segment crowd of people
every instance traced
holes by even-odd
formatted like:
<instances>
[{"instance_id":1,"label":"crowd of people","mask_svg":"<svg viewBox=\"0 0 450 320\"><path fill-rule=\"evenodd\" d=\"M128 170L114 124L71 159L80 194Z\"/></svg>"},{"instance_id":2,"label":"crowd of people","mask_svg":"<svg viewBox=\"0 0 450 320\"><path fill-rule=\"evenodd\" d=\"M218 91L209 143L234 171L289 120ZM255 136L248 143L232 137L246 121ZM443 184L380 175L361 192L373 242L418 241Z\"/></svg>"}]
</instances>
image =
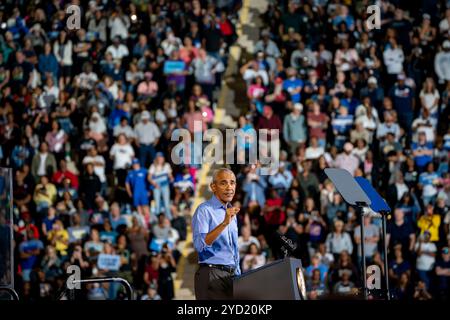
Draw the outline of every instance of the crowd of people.
<instances>
[{"instance_id":1,"label":"crowd of people","mask_svg":"<svg viewBox=\"0 0 450 320\"><path fill-rule=\"evenodd\" d=\"M199 165L174 165L171 160L172 132L185 127L194 136L194 121L201 121L206 129L213 119L217 93L227 61L228 48L235 38L234 22L240 5L238 1L95 1L3 1L0 5L0 165L13 169L15 287L22 300L57 299L65 285L67 266L74 265L81 269L81 278L119 276L129 281L140 299L174 299L174 274L180 255L180 243L186 239L187 227L186 215L190 213ZM83 285L75 294L80 299L126 299L125 290L116 283ZM8 218L2 209L1 224L7 223ZM80 10L68 10L69 5L77 5Z\"/></svg>"},{"instance_id":2,"label":"crowd of people","mask_svg":"<svg viewBox=\"0 0 450 320\"><path fill-rule=\"evenodd\" d=\"M240 70L250 104L239 119L239 126L245 133L253 129L277 129L280 133L281 152L279 169L271 175L262 174L260 165L235 166L239 188L234 206L240 206L242 270L252 269L285 255L281 236L291 239L298 247L292 255L301 258L305 271L307 291L309 299L322 299L339 296L356 297L361 293L361 241L365 243L365 258L368 265L374 264L389 275L391 296L395 299L407 300L448 299L450 290L450 233L450 176L448 167L450 146L449 115L450 65L450 6L446 1L377 1L380 11L380 26L370 29L365 21L371 16L366 11L367 1L272 1L263 16L264 23L252 57L242 63ZM388 270L384 270L380 215L370 210L364 211L365 239L360 238L360 218L352 207L346 204L324 172L326 166L345 169L355 176L362 176L369 180L392 208L387 225ZM381 277L381 290L371 290L370 298L381 298L386 287Z\"/></svg>"},{"instance_id":3,"label":"crowd of people","mask_svg":"<svg viewBox=\"0 0 450 320\"><path fill-rule=\"evenodd\" d=\"M30 1L0 4L0 165L13 168L15 285L24 300L55 299L65 282L68 265L80 266L82 277L119 276L130 281L141 299L172 299L174 295L174 275L180 255L179 242L187 238L186 216L191 212L198 165L173 165L171 156L173 130L186 127L193 138L211 126L218 87L227 64L228 47L236 40L235 24L240 1L95 1L82 6L81 28L74 30L67 29L67 3ZM280 133L280 166L272 175L262 175L260 164L231 165L239 182L233 206L239 206L239 245L243 273L284 256L280 235L291 239L297 246L292 255L301 258L305 271L308 296L311 300L343 295L356 296L361 285L361 241L365 242L365 259L389 274L392 298L410 300L449 298L450 283L450 178L448 167L450 144L449 117L450 69L450 9L445 1L379 1L381 27L369 30L365 22L368 17L366 1L270 0L253 57L239 66L248 99L237 122L244 132L254 129L277 129ZM368 209L364 218L365 240L359 237L360 221L354 209L346 204L323 172L325 167L337 167L368 179L393 208L388 223L388 270L384 270L379 217ZM75 293L85 299L124 299L124 292L117 284L85 286Z\"/></svg>"}]
</instances>

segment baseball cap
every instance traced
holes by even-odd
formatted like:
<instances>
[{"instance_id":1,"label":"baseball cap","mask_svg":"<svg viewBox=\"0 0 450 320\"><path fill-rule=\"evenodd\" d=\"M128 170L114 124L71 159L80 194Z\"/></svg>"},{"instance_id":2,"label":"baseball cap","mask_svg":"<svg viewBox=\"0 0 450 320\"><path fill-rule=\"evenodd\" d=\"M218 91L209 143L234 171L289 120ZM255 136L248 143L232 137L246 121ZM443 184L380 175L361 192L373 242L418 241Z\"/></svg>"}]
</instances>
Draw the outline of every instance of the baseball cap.
<instances>
[{"instance_id":1,"label":"baseball cap","mask_svg":"<svg viewBox=\"0 0 450 320\"><path fill-rule=\"evenodd\" d=\"M449 47L450 49L450 41L449 40L445 40L443 43L443 47L448 49Z\"/></svg>"},{"instance_id":2,"label":"baseball cap","mask_svg":"<svg viewBox=\"0 0 450 320\"><path fill-rule=\"evenodd\" d=\"M161 152L157 152L156 155L156 157L164 157L164 154Z\"/></svg>"},{"instance_id":3,"label":"baseball cap","mask_svg":"<svg viewBox=\"0 0 450 320\"><path fill-rule=\"evenodd\" d=\"M303 110L303 105L300 103L295 103L294 105L294 109L301 111Z\"/></svg>"},{"instance_id":4,"label":"baseball cap","mask_svg":"<svg viewBox=\"0 0 450 320\"><path fill-rule=\"evenodd\" d=\"M146 120L150 119L150 113L147 111L143 111L141 115L141 119L148 119Z\"/></svg>"},{"instance_id":5,"label":"baseball cap","mask_svg":"<svg viewBox=\"0 0 450 320\"><path fill-rule=\"evenodd\" d=\"M132 161L132 165L137 164L139 164L140 163L138 159L136 158L135 157Z\"/></svg>"},{"instance_id":6,"label":"baseball cap","mask_svg":"<svg viewBox=\"0 0 450 320\"><path fill-rule=\"evenodd\" d=\"M371 76L370 78L369 76L368 83L377 84L377 79L373 76Z\"/></svg>"},{"instance_id":7,"label":"baseball cap","mask_svg":"<svg viewBox=\"0 0 450 320\"><path fill-rule=\"evenodd\" d=\"M442 253L447 254L449 253L449 247L445 247L442 249Z\"/></svg>"},{"instance_id":8,"label":"baseball cap","mask_svg":"<svg viewBox=\"0 0 450 320\"><path fill-rule=\"evenodd\" d=\"M397 79L400 80L405 80L406 78L406 76L402 73L401 73L397 75Z\"/></svg>"}]
</instances>

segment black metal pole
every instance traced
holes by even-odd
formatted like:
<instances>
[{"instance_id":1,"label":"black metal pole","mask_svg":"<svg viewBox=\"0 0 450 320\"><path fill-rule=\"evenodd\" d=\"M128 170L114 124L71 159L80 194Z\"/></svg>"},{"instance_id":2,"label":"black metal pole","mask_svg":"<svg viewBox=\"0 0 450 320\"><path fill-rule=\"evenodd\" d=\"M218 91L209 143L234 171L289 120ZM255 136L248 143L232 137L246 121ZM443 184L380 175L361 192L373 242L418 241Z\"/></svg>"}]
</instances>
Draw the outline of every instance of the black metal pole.
<instances>
[{"instance_id":1,"label":"black metal pole","mask_svg":"<svg viewBox=\"0 0 450 320\"><path fill-rule=\"evenodd\" d=\"M389 212L379 212L382 216L382 230L383 228L382 235L383 246L384 256L384 274L386 290L386 296L387 300L391 300L390 299L389 279L388 272L388 260L387 262L388 256L387 250L386 231L386 217L388 213Z\"/></svg>"},{"instance_id":2,"label":"black metal pole","mask_svg":"<svg viewBox=\"0 0 450 320\"><path fill-rule=\"evenodd\" d=\"M367 300L367 282L366 284L367 278L366 262L365 257L365 241L364 234L365 236L364 227L364 221L363 204L357 203L357 213L359 214L360 218L360 238L361 244L360 242L361 250L361 258L363 282L363 287L364 299Z\"/></svg>"}]
</instances>

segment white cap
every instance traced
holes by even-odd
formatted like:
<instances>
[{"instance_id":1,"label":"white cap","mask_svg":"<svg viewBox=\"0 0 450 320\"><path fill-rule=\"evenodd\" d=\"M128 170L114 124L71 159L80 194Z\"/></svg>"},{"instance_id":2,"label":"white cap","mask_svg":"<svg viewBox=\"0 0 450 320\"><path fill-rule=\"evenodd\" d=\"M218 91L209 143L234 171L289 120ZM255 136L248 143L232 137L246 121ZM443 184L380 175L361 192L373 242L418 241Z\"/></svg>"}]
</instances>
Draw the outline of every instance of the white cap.
<instances>
[{"instance_id":1,"label":"white cap","mask_svg":"<svg viewBox=\"0 0 450 320\"><path fill-rule=\"evenodd\" d=\"M147 119L147 120L150 119L150 113L147 111L143 111L141 114L141 118L142 120Z\"/></svg>"},{"instance_id":2,"label":"white cap","mask_svg":"<svg viewBox=\"0 0 450 320\"><path fill-rule=\"evenodd\" d=\"M303 105L300 103L295 103L294 105L294 109L297 110L302 111L303 109Z\"/></svg>"},{"instance_id":3,"label":"white cap","mask_svg":"<svg viewBox=\"0 0 450 320\"><path fill-rule=\"evenodd\" d=\"M450 48L450 41L449 40L445 40L443 43L443 47L446 48Z\"/></svg>"},{"instance_id":4,"label":"white cap","mask_svg":"<svg viewBox=\"0 0 450 320\"><path fill-rule=\"evenodd\" d=\"M378 84L377 83L377 79L373 76L372 76L368 78L368 83Z\"/></svg>"}]
</instances>

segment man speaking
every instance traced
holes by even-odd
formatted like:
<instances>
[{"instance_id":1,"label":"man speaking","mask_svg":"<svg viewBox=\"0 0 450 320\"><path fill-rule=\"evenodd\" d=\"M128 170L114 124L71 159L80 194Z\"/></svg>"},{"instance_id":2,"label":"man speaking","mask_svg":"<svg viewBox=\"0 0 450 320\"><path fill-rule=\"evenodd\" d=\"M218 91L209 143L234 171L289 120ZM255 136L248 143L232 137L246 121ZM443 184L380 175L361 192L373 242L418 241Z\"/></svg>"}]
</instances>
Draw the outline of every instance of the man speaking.
<instances>
[{"instance_id":1,"label":"man speaking","mask_svg":"<svg viewBox=\"0 0 450 320\"><path fill-rule=\"evenodd\" d=\"M195 275L195 291L196 299L200 300L211 299L231 299L233 296L232 277L235 275L240 275L237 220L234 216L239 212L239 208L232 207L230 203L234 197L236 186L236 178L234 174L230 169L222 168L215 171L213 175L213 180L210 186L214 195L207 201L203 203L197 208L192 220L193 236L194 246L198 253L199 259L199 268Z\"/></svg>"}]
</instances>

